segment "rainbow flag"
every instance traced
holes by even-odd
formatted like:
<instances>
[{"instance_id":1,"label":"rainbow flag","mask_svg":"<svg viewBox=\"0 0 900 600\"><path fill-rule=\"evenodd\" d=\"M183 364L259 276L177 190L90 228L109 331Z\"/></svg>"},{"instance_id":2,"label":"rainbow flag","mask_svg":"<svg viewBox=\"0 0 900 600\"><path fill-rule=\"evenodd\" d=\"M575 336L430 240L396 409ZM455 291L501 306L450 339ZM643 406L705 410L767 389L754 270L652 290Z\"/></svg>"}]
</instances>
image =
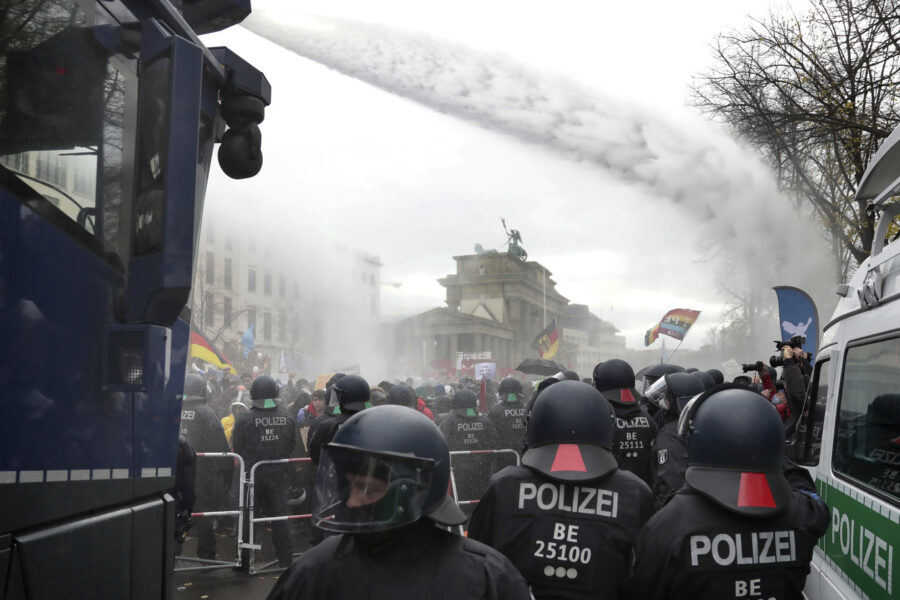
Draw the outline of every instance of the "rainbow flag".
<instances>
[{"instance_id":1,"label":"rainbow flag","mask_svg":"<svg viewBox=\"0 0 900 600\"><path fill-rule=\"evenodd\" d=\"M213 347L202 334L192 331L190 338L190 356L204 361L222 370L225 370L234 375L238 373L224 356L213 348Z\"/></svg>"},{"instance_id":2,"label":"rainbow flag","mask_svg":"<svg viewBox=\"0 0 900 600\"><path fill-rule=\"evenodd\" d=\"M679 340L683 340L689 329L700 315L701 311L679 308L668 311L660 321L660 322L645 333L645 346L649 346L657 339L659 335L665 335Z\"/></svg>"}]
</instances>

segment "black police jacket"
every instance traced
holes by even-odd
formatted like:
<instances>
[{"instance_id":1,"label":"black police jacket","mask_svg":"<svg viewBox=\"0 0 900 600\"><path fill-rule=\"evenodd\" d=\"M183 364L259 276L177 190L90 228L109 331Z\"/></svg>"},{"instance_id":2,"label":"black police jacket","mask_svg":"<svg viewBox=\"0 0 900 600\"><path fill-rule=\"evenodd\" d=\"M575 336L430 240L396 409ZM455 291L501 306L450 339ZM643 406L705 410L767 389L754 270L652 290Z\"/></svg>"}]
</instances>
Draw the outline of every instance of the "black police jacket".
<instances>
[{"instance_id":1,"label":"black police jacket","mask_svg":"<svg viewBox=\"0 0 900 600\"><path fill-rule=\"evenodd\" d=\"M253 407L238 419L233 428L233 449L244 459L248 472L258 461L291 458L295 447L297 432L296 420L282 404L274 408L262 409Z\"/></svg>"},{"instance_id":2,"label":"black police jacket","mask_svg":"<svg viewBox=\"0 0 900 600\"><path fill-rule=\"evenodd\" d=\"M655 481L657 458L655 450L656 439L658 434L658 427L656 423L644 408L637 405L625 405L613 404L616 427L612 450L620 468L631 472L638 476L652 489Z\"/></svg>"},{"instance_id":3,"label":"black police jacket","mask_svg":"<svg viewBox=\"0 0 900 600\"><path fill-rule=\"evenodd\" d=\"M315 418L310 427L307 439L309 456L314 464L318 465L322 449L326 444L330 443L340 426L352 415L345 413L337 414L325 414Z\"/></svg>"},{"instance_id":4,"label":"black police jacket","mask_svg":"<svg viewBox=\"0 0 900 600\"><path fill-rule=\"evenodd\" d=\"M182 406L180 431L195 452L231 452L221 422L214 411L200 400L184 400ZM197 462L195 488L202 507L216 502L215 496L227 490L231 484L234 462L233 458L201 458Z\"/></svg>"},{"instance_id":5,"label":"black police jacket","mask_svg":"<svg viewBox=\"0 0 900 600\"><path fill-rule=\"evenodd\" d=\"M299 598L313 598L317 600L380 598L412 599L417 598L459 600L475 599L506 600L527 600L530 596L524 579L503 555L490 547L438 528L430 520L423 518L409 526L381 534L336 536L328 538L302 555L280 578L268 596L268 600L293 600Z\"/></svg>"},{"instance_id":6,"label":"black police jacket","mask_svg":"<svg viewBox=\"0 0 900 600\"><path fill-rule=\"evenodd\" d=\"M661 508L675 492L679 490L684 485L687 466L687 449L685 441L677 432L677 421L668 421L659 433L656 442L656 478L653 489L656 509Z\"/></svg>"},{"instance_id":7,"label":"black police jacket","mask_svg":"<svg viewBox=\"0 0 900 600\"><path fill-rule=\"evenodd\" d=\"M495 475L487 492L476 507L469 524L469 538L484 542L505 554L526 578L536 598L580 599L585 598L640 598L620 591L619 586L629 572L632 545L639 532L652 513L652 497L648 486L631 472L618 470L601 478L585 482L559 483L526 467L516 466L507 468Z\"/></svg>"},{"instance_id":8,"label":"black police jacket","mask_svg":"<svg viewBox=\"0 0 900 600\"><path fill-rule=\"evenodd\" d=\"M744 516L726 509L686 485L646 524L635 545L634 575L626 586L632 597L646 600L751 599L762 598L778 600L800 599L816 542L828 530L829 508L815 493L810 482L796 485L795 478L788 477L795 491L788 505L775 516L764 518Z\"/></svg>"},{"instance_id":9,"label":"black police jacket","mask_svg":"<svg viewBox=\"0 0 900 600\"><path fill-rule=\"evenodd\" d=\"M525 433L525 405L522 401L510 402L504 400L493 406L487 416L495 428L498 436L498 443L500 448L509 449L519 452L523 446Z\"/></svg>"},{"instance_id":10,"label":"black police jacket","mask_svg":"<svg viewBox=\"0 0 900 600\"><path fill-rule=\"evenodd\" d=\"M498 449L499 443L496 430L491 422L487 418L477 414L473 416L466 416L465 409L454 409L447 417L443 419L439 427L446 440L451 451Z\"/></svg>"},{"instance_id":11,"label":"black police jacket","mask_svg":"<svg viewBox=\"0 0 900 600\"><path fill-rule=\"evenodd\" d=\"M451 451L473 451L499 449L499 441L493 424L485 417L478 415L466 416L466 409L454 409L447 417L442 420L439 428L446 440ZM498 455L490 454L475 454L473 455L451 455L451 461L457 493L457 500L478 500L486 489L497 462Z\"/></svg>"},{"instance_id":12,"label":"black police jacket","mask_svg":"<svg viewBox=\"0 0 900 600\"><path fill-rule=\"evenodd\" d=\"M802 411L807 388L807 379L804 375L804 368L803 361L795 359L786 359L783 366L782 375L785 384L788 406L793 416L799 416Z\"/></svg>"}]
</instances>

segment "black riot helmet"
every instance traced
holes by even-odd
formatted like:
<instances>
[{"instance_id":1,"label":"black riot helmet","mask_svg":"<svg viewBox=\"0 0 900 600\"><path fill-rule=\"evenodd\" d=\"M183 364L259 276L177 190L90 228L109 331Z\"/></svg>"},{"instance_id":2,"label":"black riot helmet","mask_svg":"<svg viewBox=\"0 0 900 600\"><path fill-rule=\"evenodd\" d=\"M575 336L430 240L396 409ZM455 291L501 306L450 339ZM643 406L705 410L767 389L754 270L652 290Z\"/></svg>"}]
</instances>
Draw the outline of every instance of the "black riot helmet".
<instances>
[{"instance_id":1,"label":"black riot helmet","mask_svg":"<svg viewBox=\"0 0 900 600\"><path fill-rule=\"evenodd\" d=\"M269 408L274 408L282 403L281 398L278 397L279 393L276 381L271 376L261 375L254 380L251 386L250 392L251 402L254 407L262 409Z\"/></svg>"},{"instance_id":2,"label":"black riot helmet","mask_svg":"<svg viewBox=\"0 0 900 600\"><path fill-rule=\"evenodd\" d=\"M193 401L199 401L206 400L208 392L207 384L203 377L199 374L191 373L186 376L184 384L183 397L184 400Z\"/></svg>"},{"instance_id":3,"label":"black riot helmet","mask_svg":"<svg viewBox=\"0 0 900 600\"><path fill-rule=\"evenodd\" d=\"M501 381L498 388L498 392L500 395L507 394L521 394L523 391L523 387L521 381L513 377L508 377Z\"/></svg>"},{"instance_id":4,"label":"black riot helmet","mask_svg":"<svg viewBox=\"0 0 900 600\"><path fill-rule=\"evenodd\" d=\"M371 407L370 396L370 387L366 380L359 376L355 375L345 375L336 381L331 387L332 398L336 403L339 408L340 413L352 414Z\"/></svg>"},{"instance_id":5,"label":"black riot helmet","mask_svg":"<svg viewBox=\"0 0 900 600\"><path fill-rule=\"evenodd\" d=\"M572 370L563 370L551 376L555 379L559 381L566 381L564 380L573 381L580 381L578 374Z\"/></svg>"},{"instance_id":6,"label":"black riot helmet","mask_svg":"<svg viewBox=\"0 0 900 600\"><path fill-rule=\"evenodd\" d=\"M521 382L515 378L510 377L501 381L498 387L498 397L501 402L518 402L522 400L523 394L523 387Z\"/></svg>"},{"instance_id":7,"label":"black riot helmet","mask_svg":"<svg viewBox=\"0 0 900 600\"><path fill-rule=\"evenodd\" d=\"M705 388L703 382L693 373L677 372L664 375L659 379L647 390L646 395L648 401L656 404L659 408L679 414L690 399L704 392Z\"/></svg>"},{"instance_id":8,"label":"black riot helmet","mask_svg":"<svg viewBox=\"0 0 900 600\"><path fill-rule=\"evenodd\" d=\"M332 393L334 384L347 375L339 372L332 375L326 383L325 388L326 398L328 399L327 414L339 412L339 407L336 395Z\"/></svg>"},{"instance_id":9,"label":"black riot helmet","mask_svg":"<svg viewBox=\"0 0 900 600\"><path fill-rule=\"evenodd\" d=\"M475 416L475 411L477 404L477 398L473 392L467 389L463 389L456 392L453 397L451 406L453 410L466 411L469 416Z\"/></svg>"},{"instance_id":10,"label":"black riot helmet","mask_svg":"<svg viewBox=\"0 0 900 600\"><path fill-rule=\"evenodd\" d=\"M639 395L634 387L635 377L633 369L629 363L620 359L611 359L595 365L593 372L593 386L605 396L611 402L622 405L632 405L637 404Z\"/></svg>"},{"instance_id":11,"label":"black riot helmet","mask_svg":"<svg viewBox=\"0 0 900 600\"><path fill-rule=\"evenodd\" d=\"M416 408L417 401L417 397L413 391L402 383L391 387L386 396L386 404L405 406L411 408Z\"/></svg>"},{"instance_id":12,"label":"black riot helmet","mask_svg":"<svg viewBox=\"0 0 900 600\"><path fill-rule=\"evenodd\" d=\"M646 396L650 387L657 381L665 375L670 373L683 372L683 368L677 365L671 364L659 364L651 367L643 373L641 392Z\"/></svg>"},{"instance_id":13,"label":"black riot helmet","mask_svg":"<svg viewBox=\"0 0 900 600\"><path fill-rule=\"evenodd\" d=\"M696 490L731 511L752 516L766 517L780 511L790 499L792 492L782 470L784 451L784 433L782 421L774 406L760 394L741 386L726 384L711 389L694 400L686 409L679 424L679 431L687 440L688 456L687 483Z\"/></svg>"},{"instance_id":14,"label":"black riot helmet","mask_svg":"<svg viewBox=\"0 0 900 600\"><path fill-rule=\"evenodd\" d=\"M450 458L447 443L437 427L427 417L416 411L393 405L382 405L360 412L352 416L339 428L332 441L324 447L319 465L313 521L320 528L336 532L357 533L389 530L409 524L424 516L442 525L459 525L467 519L448 493L450 474Z\"/></svg>"},{"instance_id":15,"label":"black riot helmet","mask_svg":"<svg viewBox=\"0 0 900 600\"><path fill-rule=\"evenodd\" d=\"M585 481L604 476L617 468L617 463L610 449L615 435L611 407L602 393L581 381L563 381L554 384L542 391L533 404L530 417L526 426L526 440L528 448L522 459L523 464L553 479L563 481Z\"/></svg>"},{"instance_id":16,"label":"black riot helmet","mask_svg":"<svg viewBox=\"0 0 900 600\"><path fill-rule=\"evenodd\" d=\"M720 370L716 369L710 369L705 372L710 375L714 381L716 385L720 385L724 383L724 374Z\"/></svg>"},{"instance_id":17,"label":"black riot helmet","mask_svg":"<svg viewBox=\"0 0 900 600\"><path fill-rule=\"evenodd\" d=\"M708 390L717 385L713 377L705 371L698 370L693 372L692 371L692 375L700 379L704 386L704 390Z\"/></svg>"}]
</instances>

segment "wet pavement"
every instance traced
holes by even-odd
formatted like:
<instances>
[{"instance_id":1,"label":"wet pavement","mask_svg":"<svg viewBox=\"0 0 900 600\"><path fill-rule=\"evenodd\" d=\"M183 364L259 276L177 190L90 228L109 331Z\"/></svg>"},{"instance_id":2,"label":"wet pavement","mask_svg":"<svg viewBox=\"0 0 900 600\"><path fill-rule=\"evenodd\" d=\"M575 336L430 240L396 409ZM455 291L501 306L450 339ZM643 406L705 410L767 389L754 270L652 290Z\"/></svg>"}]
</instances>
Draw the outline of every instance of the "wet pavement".
<instances>
[{"instance_id":1,"label":"wet pavement","mask_svg":"<svg viewBox=\"0 0 900 600\"><path fill-rule=\"evenodd\" d=\"M178 569L204 566L188 559L196 557L196 539L189 534L180 557L176 557L174 579L175 585L174 600L264 600L283 571L276 568L270 534L263 526L257 525L256 540L263 548L254 555L254 567L259 570L253 574L238 569L233 566L236 562L236 537L223 532L225 528L216 533L217 553L220 560L230 563L214 570L196 571L179 571ZM291 535L295 557L310 547L309 538L309 528L306 523L291 523Z\"/></svg>"}]
</instances>

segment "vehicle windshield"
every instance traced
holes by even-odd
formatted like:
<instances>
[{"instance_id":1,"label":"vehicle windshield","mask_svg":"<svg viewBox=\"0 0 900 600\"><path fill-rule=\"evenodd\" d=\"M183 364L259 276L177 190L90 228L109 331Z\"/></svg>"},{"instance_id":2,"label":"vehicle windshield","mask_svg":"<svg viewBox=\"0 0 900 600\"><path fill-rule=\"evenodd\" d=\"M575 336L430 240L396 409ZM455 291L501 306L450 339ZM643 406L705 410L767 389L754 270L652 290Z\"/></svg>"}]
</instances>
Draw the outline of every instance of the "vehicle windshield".
<instances>
[{"instance_id":1,"label":"vehicle windshield","mask_svg":"<svg viewBox=\"0 0 900 600\"><path fill-rule=\"evenodd\" d=\"M28 0L9 5L0 42L0 163L41 198L42 215L70 230L72 223L99 243L102 252L119 256L121 265L127 258L127 222L123 169L125 150L126 99L133 79L123 64L110 58L108 52L99 42L83 11L72 3Z\"/></svg>"}]
</instances>

